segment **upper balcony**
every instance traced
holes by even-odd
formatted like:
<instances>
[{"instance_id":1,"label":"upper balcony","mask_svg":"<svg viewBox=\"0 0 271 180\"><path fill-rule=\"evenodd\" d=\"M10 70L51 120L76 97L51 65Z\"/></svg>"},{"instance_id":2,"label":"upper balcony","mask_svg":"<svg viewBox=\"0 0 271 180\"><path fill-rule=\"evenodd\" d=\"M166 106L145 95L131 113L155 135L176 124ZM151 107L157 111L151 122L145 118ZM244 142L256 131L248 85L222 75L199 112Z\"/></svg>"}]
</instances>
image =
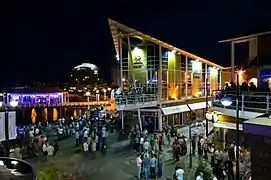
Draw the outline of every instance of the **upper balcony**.
<instances>
[{"instance_id":1,"label":"upper balcony","mask_svg":"<svg viewBox=\"0 0 271 180\"><path fill-rule=\"evenodd\" d=\"M117 109L120 110L127 110L137 108L143 108L157 106L158 104L158 99L157 95L153 94L133 94L129 95L116 95L115 98L115 104Z\"/></svg>"},{"instance_id":2,"label":"upper balcony","mask_svg":"<svg viewBox=\"0 0 271 180\"><path fill-rule=\"evenodd\" d=\"M236 117L237 112L236 109L237 100L238 98L239 116L241 118L246 119L255 118L264 114L269 114L271 110L270 108L271 102L271 94L270 92L248 91L240 91L239 93L239 97L237 97L237 93L238 92L234 91L216 90L218 91L213 91L212 96L212 100L213 110L218 111L221 113L234 117ZM221 104L225 100L232 103L228 106L224 106L225 104L226 103Z\"/></svg>"}]
</instances>

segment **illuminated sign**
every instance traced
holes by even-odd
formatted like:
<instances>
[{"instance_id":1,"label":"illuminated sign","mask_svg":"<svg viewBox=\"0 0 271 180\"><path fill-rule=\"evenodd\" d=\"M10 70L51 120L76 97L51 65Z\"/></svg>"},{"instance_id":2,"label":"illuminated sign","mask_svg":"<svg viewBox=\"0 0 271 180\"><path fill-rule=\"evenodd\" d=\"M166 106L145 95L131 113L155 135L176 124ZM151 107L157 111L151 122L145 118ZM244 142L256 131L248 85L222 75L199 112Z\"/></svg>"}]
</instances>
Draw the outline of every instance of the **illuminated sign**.
<instances>
[{"instance_id":1,"label":"illuminated sign","mask_svg":"<svg viewBox=\"0 0 271 180\"><path fill-rule=\"evenodd\" d=\"M133 61L133 67L136 68L140 68L144 66L144 64L142 62L142 57L140 56L136 56Z\"/></svg>"}]
</instances>

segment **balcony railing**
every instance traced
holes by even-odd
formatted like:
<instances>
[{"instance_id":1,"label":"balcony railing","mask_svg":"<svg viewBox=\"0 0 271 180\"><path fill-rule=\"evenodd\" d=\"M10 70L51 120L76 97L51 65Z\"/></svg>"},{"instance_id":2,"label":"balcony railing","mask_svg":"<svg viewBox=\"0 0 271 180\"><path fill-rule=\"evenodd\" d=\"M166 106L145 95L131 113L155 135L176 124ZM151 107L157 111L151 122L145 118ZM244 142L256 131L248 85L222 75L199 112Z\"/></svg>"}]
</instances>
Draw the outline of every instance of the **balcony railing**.
<instances>
[{"instance_id":1,"label":"balcony railing","mask_svg":"<svg viewBox=\"0 0 271 180\"><path fill-rule=\"evenodd\" d=\"M136 105L141 104L151 103L152 102L157 101L157 95L153 94L139 94L135 95L116 95L115 98L115 102L116 106Z\"/></svg>"},{"instance_id":2,"label":"balcony railing","mask_svg":"<svg viewBox=\"0 0 271 180\"><path fill-rule=\"evenodd\" d=\"M271 105L271 93L269 92L260 92L254 91L256 92L248 91L240 91L239 93L238 102L238 106L240 111L246 111L264 113L269 113ZM229 91L220 90L216 91L212 91L212 103L213 107L218 107L232 109L236 109L236 105L237 95L236 91ZM222 104L223 99L224 100L227 99L227 101L231 101L232 103L231 105L227 107Z\"/></svg>"}]
</instances>

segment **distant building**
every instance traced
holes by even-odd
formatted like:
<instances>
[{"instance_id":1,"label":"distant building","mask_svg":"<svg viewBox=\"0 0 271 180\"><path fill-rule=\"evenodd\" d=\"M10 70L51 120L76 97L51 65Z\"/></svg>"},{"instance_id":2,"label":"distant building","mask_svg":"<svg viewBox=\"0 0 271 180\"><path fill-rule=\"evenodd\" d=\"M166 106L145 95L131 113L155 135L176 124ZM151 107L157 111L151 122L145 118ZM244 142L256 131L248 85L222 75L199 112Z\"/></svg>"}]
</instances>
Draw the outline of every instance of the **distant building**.
<instances>
[{"instance_id":1,"label":"distant building","mask_svg":"<svg viewBox=\"0 0 271 180\"><path fill-rule=\"evenodd\" d=\"M7 90L6 89L5 98L5 104L9 105L12 102L17 101L19 106L20 105L25 105L44 104L55 104L55 105L70 101L68 99L68 93L61 90L57 88L51 88L47 87L37 88L23 87L25 88L14 88Z\"/></svg>"},{"instance_id":2,"label":"distant building","mask_svg":"<svg viewBox=\"0 0 271 180\"><path fill-rule=\"evenodd\" d=\"M75 87L77 89L82 89L85 87L91 87L100 84L100 72L99 68L95 65L90 63L83 63L79 65L75 67L74 67L70 73L70 85Z\"/></svg>"}]
</instances>

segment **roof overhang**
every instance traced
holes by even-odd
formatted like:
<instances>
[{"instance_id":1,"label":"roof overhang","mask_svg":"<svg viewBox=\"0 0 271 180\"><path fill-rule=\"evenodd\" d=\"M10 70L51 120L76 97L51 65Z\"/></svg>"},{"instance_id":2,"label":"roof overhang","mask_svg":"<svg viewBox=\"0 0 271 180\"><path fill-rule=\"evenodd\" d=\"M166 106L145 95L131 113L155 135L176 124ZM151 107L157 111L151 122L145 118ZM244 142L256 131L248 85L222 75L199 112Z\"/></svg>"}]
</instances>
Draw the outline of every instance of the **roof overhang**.
<instances>
[{"instance_id":1,"label":"roof overhang","mask_svg":"<svg viewBox=\"0 0 271 180\"><path fill-rule=\"evenodd\" d=\"M213 66L219 69L224 69L223 67L219 65L200 57L188 52L173 46L169 44L150 36L131 28L118 22L111 19L108 19L109 24L115 47L116 53L119 53L119 38L120 36L129 35L138 36L149 41L162 46L162 47L167 49L171 51L172 50L176 51L178 53L186 56L193 59L201 61L201 62L210 65L208 66ZM125 33L125 34L122 33L126 32Z\"/></svg>"},{"instance_id":2,"label":"roof overhang","mask_svg":"<svg viewBox=\"0 0 271 180\"><path fill-rule=\"evenodd\" d=\"M239 43L248 42L254 40L259 36L268 35L266 34L271 34L271 31L266 31L268 32L264 32L250 35L238 37L236 38L232 38L219 41L219 43L224 43L228 42Z\"/></svg>"}]
</instances>

